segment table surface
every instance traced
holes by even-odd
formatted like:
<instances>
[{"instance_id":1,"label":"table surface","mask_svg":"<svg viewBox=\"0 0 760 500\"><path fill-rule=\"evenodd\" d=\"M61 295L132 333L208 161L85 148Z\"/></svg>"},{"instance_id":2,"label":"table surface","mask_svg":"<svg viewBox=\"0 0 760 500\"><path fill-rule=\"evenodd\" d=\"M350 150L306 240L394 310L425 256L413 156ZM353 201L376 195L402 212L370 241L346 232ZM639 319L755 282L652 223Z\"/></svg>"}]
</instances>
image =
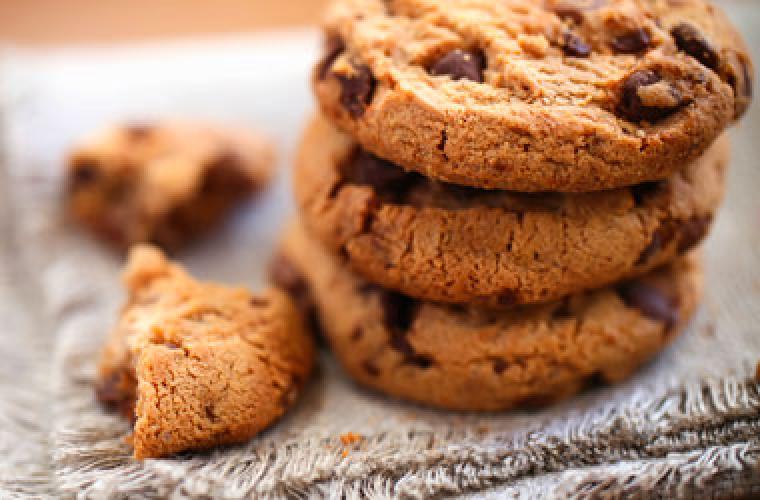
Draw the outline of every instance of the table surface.
<instances>
[{"instance_id":1,"label":"table surface","mask_svg":"<svg viewBox=\"0 0 760 500\"><path fill-rule=\"evenodd\" d=\"M49 46L74 44L111 43L168 38L176 38L223 33L242 33L271 28L312 25L318 22L326 0L179 0L33 0L13 1L0 1L0 42L29 46Z\"/></svg>"}]
</instances>

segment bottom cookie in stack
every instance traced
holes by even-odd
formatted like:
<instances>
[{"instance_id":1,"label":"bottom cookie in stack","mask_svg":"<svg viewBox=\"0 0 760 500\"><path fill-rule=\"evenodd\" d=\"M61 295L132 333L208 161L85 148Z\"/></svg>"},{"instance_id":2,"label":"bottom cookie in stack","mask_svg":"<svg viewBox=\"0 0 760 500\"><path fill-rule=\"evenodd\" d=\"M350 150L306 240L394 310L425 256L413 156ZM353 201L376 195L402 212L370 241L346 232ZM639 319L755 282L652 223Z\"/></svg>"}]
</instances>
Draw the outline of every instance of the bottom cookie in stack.
<instances>
[{"instance_id":1,"label":"bottom cookie in stack","mask_svg":"<svg viewBox=\"0 0 760 500\"><path fill-rule=\"evenodd\" d=\"M637 279L553 302L502 311L489 310L472 306L447 305L417 300L368 283L350 270L344 258L332 253L306 233L298 222L287 229L271 273L276 283L295 294L304 308L313 308L323 333L344 369L361 384L394 396L434 406L462 410L498 410L549 403L574 394L593 380L616 382L628 376L668 344L681 331L696 309L702 290L702 275L699 255L693 252Z\"/></svg>"}]
</instances>

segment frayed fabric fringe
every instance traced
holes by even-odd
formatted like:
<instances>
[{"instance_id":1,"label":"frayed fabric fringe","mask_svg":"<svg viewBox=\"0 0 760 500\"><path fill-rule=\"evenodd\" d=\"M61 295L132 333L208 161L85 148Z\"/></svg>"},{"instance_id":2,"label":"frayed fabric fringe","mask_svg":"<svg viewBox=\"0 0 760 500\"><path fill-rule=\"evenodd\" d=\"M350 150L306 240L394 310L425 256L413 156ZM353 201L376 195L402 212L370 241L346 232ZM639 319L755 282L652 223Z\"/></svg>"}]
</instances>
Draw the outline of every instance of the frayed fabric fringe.
<instances>
[{"instance_id":1,"label":"frayed fabric fringe","mask_svg":"<svg viewBox=\"0 0 760 500\"><path fill-rule=\"evenodd\" d=\"M323 440L254 447L244 447L170 460L133 462L122 440L123 430L112 425L99 430L95 428L60 433L55 436L55 463L63 492L87 497L114 496L171 496L175 498L313 497L340 498L420 498L478 491L549 473L563 472L556 497L647 497L656 493L670 498L689 497L690 493L725 485L726 478L738 480L758 470L760 448L760 386L753 378L708 381L670 390L665 394L617 411L613 406L600 410L580 424L570 425L558 432L536 433L508 442L486 438L476 443L470 435L419 433L386 433L368 437L361 448L347 458L324 450L339 449L338 443Z\"/></svg>"}]
</instances>

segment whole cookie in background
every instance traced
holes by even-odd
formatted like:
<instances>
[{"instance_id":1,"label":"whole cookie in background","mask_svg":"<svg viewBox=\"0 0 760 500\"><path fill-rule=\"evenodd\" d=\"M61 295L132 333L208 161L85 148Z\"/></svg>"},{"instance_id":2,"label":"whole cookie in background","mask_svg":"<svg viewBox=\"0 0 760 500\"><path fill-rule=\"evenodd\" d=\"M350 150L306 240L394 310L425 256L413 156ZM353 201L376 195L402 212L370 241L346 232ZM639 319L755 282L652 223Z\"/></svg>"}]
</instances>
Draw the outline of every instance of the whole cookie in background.
<instances>
[{"instance_id":1,"label":"whole cookie in background","mask_svg":"<svg viewBox=\"0 0 760 500\"><path fill-rule=\"evenodd\" d=\"M657 353L679 333L695 311L702 289L702 276L698 257L691 254L633 281L575 296L564 301L497 312L465 306L448 306L415 300L370 284L350 272L345 262L308 237L301 227L293 225L282 242L278 264L289 263L307 285L324 334L345 370L360 383L391 395L437 407L464 410L498 410L543 404L568 396L582 389L589 381L620 381Z\"/></svg>"},{"instance_id":2,"label":"whole cookie in background","mask_svg":"<svg viewBox=\"0 0 760 500\"><path fill-rule=\"evenodd\" d=\"M409 173L364 151L349 137L319 117L307 129L298 157L294 179L296 196L303 223L317 239L345 255L352 268L369 281L420 299L453 303L474 303L495 308L547 301L643 274L689 250L705 237L724 194L724 177L728 160L728 139L722 136L704 155L664 181L594 193L521 193L493 190L479 190L433 181L415 173Z\"/></svg>"},{"instance_id":3,"label":"whole cookie in background","mask_svg":"<svg viewBox=\"0 0 760 500\"><path fill-rule=\"evenodd\" d=\"M217 226L234 206L266 186L274 171L274 148L267 138L248 130L177 121L112 127L98 132L77 145L70 155L67 167L67 206L74 218L110 244L123 249L134 243L148 242L157 244L166 250L174 251Z\"/></svg>"},{"instance_id":4,"label":"whole cookie in background","mask_svg":"<svg viewBox=\"0 0 760 500\"><path fill-rule=\"evenodd\" d=\"M752 66L743 41L719 8L701 0L333 0L325 20L326 48L313 73L313 87L323 112L371 153L436 179L469 186L524 191L593 191L664 179L704 152L721 131L746 110L752 95Z\"/></svg>"},{"instance_id":5,"label":"whole cookie in background","mask_svg":"<svg viewBox=\"0 0 760 500\"><path fill-rule=\"evenodd\" d=\"M195 281L179 266L168 261L159 250L149 246L132 248L124 277L128 300L102 354L98 370L97 397L105 405L119 411L135 423L131 439L136 459L160 457L184 451L246 441L283 415L295 401L312 368L314 355L313 342L303 323L300 312L284 292L273 290L254 295L245 289Z\"/></svg>"}]
</instances>

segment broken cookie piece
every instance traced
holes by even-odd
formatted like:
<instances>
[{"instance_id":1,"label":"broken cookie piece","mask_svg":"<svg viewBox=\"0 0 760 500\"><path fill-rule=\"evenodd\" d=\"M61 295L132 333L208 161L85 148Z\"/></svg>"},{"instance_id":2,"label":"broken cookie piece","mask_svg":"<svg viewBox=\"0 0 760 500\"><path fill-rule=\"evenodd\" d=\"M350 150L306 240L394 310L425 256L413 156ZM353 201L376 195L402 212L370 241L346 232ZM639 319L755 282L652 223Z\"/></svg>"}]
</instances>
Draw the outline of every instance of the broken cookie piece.
<instances>
[{"instance_id":1,"label":"broken cookie piece","mask_svg":"<svg viewBox=\"0 0 760 500\"><path fill-rule=\"evenodd\" d=\"M71 214L101 238L122 249L139 242L151 242L172 251L214 227L237 204L265 186L273 175L274 149L268 141L255 133L241 129L231 129L186 122L166 122L157 124L123 125L102 131L80 144L70 155L67 167L67 203Z\"/></svg>"},{"instance_id":2,"label":"broken cookie piece","mask_svg":"<svg viewBox=\"0 0 760 500\"><path fill-rule=\"evenodd\" d=\"M196 281L179 266L171 262L157 249L146 244L132 248L123 278L128 294L128 300L102 354L98 371L96 394L101 403L131 419L134 424L132 440L136 459L166 456L187 450L193 450L246 441L279 418L295 401L313 366L314 348L300 315L290 299L282 292L274 290L255 295L244 289Z\"/></svg>"}]
</instances>

